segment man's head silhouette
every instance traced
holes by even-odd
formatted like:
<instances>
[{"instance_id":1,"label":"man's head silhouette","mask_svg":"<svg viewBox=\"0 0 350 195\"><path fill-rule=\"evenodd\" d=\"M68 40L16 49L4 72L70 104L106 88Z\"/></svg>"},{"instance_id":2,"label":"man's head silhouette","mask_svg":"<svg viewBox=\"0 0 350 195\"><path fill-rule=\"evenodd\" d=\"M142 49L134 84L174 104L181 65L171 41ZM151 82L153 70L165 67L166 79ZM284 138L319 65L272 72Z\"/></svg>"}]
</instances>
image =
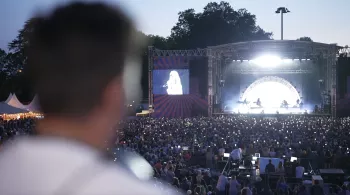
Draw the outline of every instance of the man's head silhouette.
<instances>
[{"instance_id":1,"label":"man's head silhouette","mask_svg":"<svg viewBox=\"0 0 350 195\"><path fill-rule=\"evenodd\" d=\"M38 134L54 135L76 139L98 147L105 147L106 139L111 138L115 132L112 128L122 116L125 94L123 76L128 59L133 51L133 39L134 30L131 22L118 10L99 3L72 3L72 4L55 9L50 15L36 18L36 23L30 38L28 50L28 63L26 71L29 75L38 94L40 107L45 116L38 126Z\"/></svg>"},{"instance_id":2,"label":"man's head silhouette","mask_svg":"<svg viewBox=\"0 0 350 195\"><path fill-rule=\"evenodd\" d=\"M117 149L106 144L115 142L115 126L121 118L125 100L133 101L133 92L139 92L139 77L135 60L139 58L138 45L139 41L131 22L118 10L101 3L74 3L56 8L51 14L35 18L34 29L28 31L29 41L27 45L28 59L25 72L29 75L38 95L38 101L45 118L40 120L36 128L38 135L19 138L1 148L0 173L0 194L72 194L76 195L87 194L93 195L108 194L133 194L156 195L178 193L166 187L155 187L153 182L138 180L144 178L149 174L146 163L132 155L123 152L124 161L116 163L105 160L103 153L108 148L115 153ZM138 188L129 188L136 185ZM13 188L15 182L17 187ZM144 174L145 169L148 173Z\"/></svg>"}]
</instances>

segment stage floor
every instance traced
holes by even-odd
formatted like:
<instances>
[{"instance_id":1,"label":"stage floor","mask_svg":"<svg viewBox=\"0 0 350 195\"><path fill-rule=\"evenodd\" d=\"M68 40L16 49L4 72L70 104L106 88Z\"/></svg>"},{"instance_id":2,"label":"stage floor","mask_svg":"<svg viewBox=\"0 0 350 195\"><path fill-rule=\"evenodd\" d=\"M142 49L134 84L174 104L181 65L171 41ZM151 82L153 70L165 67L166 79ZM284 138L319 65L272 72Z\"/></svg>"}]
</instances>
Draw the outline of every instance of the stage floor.
<instances>
[{"instance_id":1,"label":"stage floor","mask_svg":"<svg viewBox=\"0 0 350 195\"><path fill-rule=\"evenodd\" d=\"M216 115L273 115L271 116L280 115L304 115L323 116L329 116L329 114L320 114L312 113L311 111L303 109L290 107L291 108L270 108L254 107L250 107L252 108L247 108L241 109L243 108L231 110L224 110L224 112L220 113L213 113Z\"/></svg>"},{"instance_id":2,"label":"stage floor","mask_svg":"<svg viewBox=\"0 0 350 195\"><path fill-rule=\"evenodd\" d=\"M308 117L317 116L321 117L324 116L331 116L330 114L316 113L310 113L306 114L304 113L296 114L298 113L290 114L291 113L276 114L276 113L274 114L270 113L272 114L264 113L265 114L257 113L236 113L228 112L230 113L224 112L222 113L213 113L213 116L231 116L238 115L255 116L271 117L284 116L310 116Z\"/></svg>"},{"instance_id":3,"label":"stage floor","mask_svg":"<svg viewBox=\"0 0 350 195\"><path fill-rule=\"evenodd\" d=\"M309 113L311 112L306 109L304 109L293 107L286 108L276 107L268 107L270 108L262 107L255 107L241 106L234 109L230 109L224 110L224 113L250 114L292 114L301 114Z\"/></svg>"}]
</instances>

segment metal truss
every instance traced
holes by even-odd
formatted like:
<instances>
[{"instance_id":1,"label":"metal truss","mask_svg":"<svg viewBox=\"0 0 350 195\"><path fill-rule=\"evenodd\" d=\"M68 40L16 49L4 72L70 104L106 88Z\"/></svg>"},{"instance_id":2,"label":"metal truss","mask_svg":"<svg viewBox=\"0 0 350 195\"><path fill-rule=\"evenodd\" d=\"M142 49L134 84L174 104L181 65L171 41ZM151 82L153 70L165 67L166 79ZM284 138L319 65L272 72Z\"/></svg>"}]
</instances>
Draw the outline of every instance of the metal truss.
<instances>
[{"instance_id":1,"label":"metal truss","mask_svg":"<svg viewBox=\"0 0 350 195\"><path fill-rule=\"evenodd\" d=\"M239 70L233 70L232 73L237 74L305 74L312 73L312 70L300 70L294 69L296 70L291 69L281 70L265 70L259 69L261 70L246 69L243 69Z\"/></svg>"},{"instance_id":2,"label":"metal truss","mask_svg":"<svg viewBox=\"0 0 350 195\"><path fill-rule=\"evenodd\" d=\"M332 116L336 117L336 105L337 95L336 97L337 91L337 69L336 64L337 58L335 57L330 57L328 65L329 68L330 66L330 72L329 76L331 81L330 83L331 101L331 110ZM350 54L349 52L348 54Z\"/></svg>"},{"instance_id":3,"label":"metal truss","mask_svg":"<svg viewBox=\"0 0 350 195\"><path fill-rule=\"evenodd\" d=\"M148 94L149 106L152 106L153 108L153 62L154 64L153 57L154 59L153 54L154 48L151 46L149 46L148 49L148 82Z\"/></svg>"},{"instance_id":4,"label":"metal truss","mask_svg":"<svg viewBox=\"0 0 350 195\"><path fill-rule=\"evenodd\" d=\"M216 60L213 56L209 56L208 61L208 99L208 115L211 116L212 116L213 112L213 107L214 101L213 103L214 95L214 90L213 71L213 66L216 66Z\"/></svg>"},{"instance_id":5,"label":"metal truss","mask_svg":"<svg viewBox=\"0 0 350 195\"><path fill-rule=\"evenodd\" d=\"M327 57L330 55L334 55L340 47L335 44L328 44L312 42L304 41L277 40L276 40L262 40L264 41L241 42L209 47L212 51L213 55L220 56L230 57L239 60L249 60L253 59L257 55L265 53L274 53L282 57L291 58L309 58L319 56Z\"/></svg>"},{"instance_id":6,"label":"metal truss","mask_svg":"<svg viewBox=\"0 0 350 195\"><path fill-rule=\"evenodd\" d=\"M153 56L159 57L170 56L187 56L191 57L200 56L207 56L207 49L203 49L187 50L162 50L154 49L153 52Z\"/></svg>"}]
</instances>

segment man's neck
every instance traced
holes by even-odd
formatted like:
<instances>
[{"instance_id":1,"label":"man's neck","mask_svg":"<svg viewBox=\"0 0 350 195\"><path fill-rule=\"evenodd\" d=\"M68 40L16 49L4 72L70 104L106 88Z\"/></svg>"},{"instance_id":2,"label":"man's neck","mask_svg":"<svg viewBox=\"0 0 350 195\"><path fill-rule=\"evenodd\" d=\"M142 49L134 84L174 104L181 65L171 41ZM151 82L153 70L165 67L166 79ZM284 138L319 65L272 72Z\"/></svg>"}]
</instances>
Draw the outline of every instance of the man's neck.
<instances>
[{"instance_id":1,"label":"man's neck","mask_svg":"<svg viewBox=\"0 0 350 195\"><path fill-rule=\"evenodd\" d=\"M99 149L105 149L107 146L105 142L97 139L98 135L98 129L102 129L98 127L98 121L94 124L89 121L93 120L84 119L78 120L56 117L54 118L45 118L39 122L36 128L38 135L49 136L55 136L73 140L79 141Z\"/></svg>"}]
</instances>

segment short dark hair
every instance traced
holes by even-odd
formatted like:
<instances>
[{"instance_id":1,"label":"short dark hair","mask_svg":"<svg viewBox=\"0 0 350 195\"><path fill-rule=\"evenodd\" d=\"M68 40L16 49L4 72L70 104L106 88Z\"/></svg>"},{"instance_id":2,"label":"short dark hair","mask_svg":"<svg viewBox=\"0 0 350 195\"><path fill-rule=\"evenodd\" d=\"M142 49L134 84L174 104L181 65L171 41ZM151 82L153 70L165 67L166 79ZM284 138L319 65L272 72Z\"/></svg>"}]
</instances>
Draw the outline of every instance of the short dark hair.
<instances>
[{"instance_id":1,"label":"short dark hair","mask_svg":"<svg viewBox=\"0 0 350 195\"><path fill-rule=\"evenodd\" d=\"M28 57L27 72L38 94L41 111L45 114L62 115L75 115L80 116L84 115L100 102L102 94L105 89L110 82L117 77L122 75L124 68L124 64L130 50L131 38L134 29L131 22L118 8L114 8L101 3L85 3L77 2L56 8L51 14L45 17L36 17L37 21L29 40L28 53Z\"/></svg>"}]
</instances>

